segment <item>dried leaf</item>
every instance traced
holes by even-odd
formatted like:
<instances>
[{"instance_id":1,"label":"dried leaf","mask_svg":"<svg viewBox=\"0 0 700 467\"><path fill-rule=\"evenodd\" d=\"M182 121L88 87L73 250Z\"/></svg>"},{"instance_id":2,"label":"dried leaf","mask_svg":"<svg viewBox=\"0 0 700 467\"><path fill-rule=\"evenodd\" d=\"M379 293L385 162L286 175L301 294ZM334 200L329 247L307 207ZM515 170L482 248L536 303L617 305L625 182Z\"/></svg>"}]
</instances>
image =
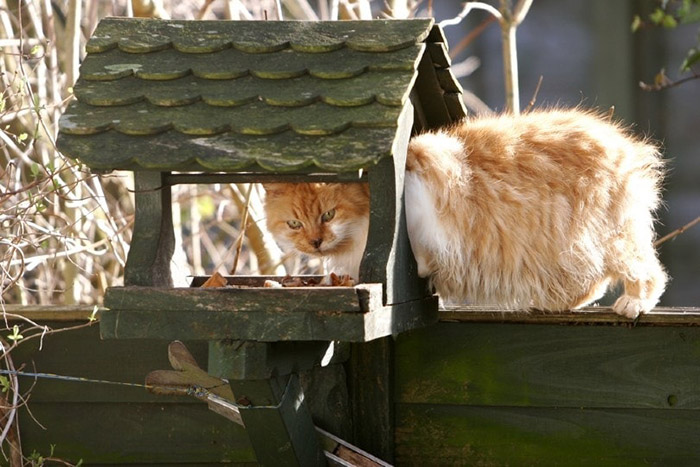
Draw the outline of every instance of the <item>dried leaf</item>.
<instances>
[{"instance_id":1,"label":"dried leaf","mask_svg":"<svg viewBox=\"0 0 700 467\"><path fill-rule=\"evenodd\" d=\"M201 287L204 288L211 288L224 287L227 285L227 281L220 273L216 272L210 276L211 277L204 282Z\"/></svg>"}]
</instances>

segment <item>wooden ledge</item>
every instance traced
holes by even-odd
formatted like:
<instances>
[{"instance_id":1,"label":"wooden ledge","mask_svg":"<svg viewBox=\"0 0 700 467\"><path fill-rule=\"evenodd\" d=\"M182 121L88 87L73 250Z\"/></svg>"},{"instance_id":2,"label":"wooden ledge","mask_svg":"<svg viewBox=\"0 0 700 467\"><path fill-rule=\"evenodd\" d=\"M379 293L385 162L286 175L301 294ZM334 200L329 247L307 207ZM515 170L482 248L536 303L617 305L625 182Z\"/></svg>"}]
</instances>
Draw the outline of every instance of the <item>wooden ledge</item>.
<instances>
[{"instance_id":1,"label":"wooden ledge","mask_svg":"<svg viewBox=\"0 0 700 467\"><path fill-rule=\"evenodd\" d=\"M24 318L33 321L46 321L67 322L71 321L88 322L91 317L98 317L100 312L104 310L104 307L88 305L12 305L6 304L0 310L0 317L14 323ZM97 312L94 311L97 307Z\"/></svg>"},{"instance_id":2,"label":"wooden ledge","mask_svg":"<svg viewBox=\"0 0 700 467\"><path fill-rule=\"evenodd\" d=\"M511 323L518 324L600 325L639 326L700 326L700 307L659 307L635 320L630 320L614 313L610 307L589 307L578 310L559 312L545 312L538 310L524 311L506 311L495 307L473 306L449 306L439 310L439 321L444 322ZM93 313L94 306L90 305L60 306L54 305L5 305L4 308L8 321L15 322L22 317L35 321L55 321L59 322L76 321L86 322ZM106 308L98 307L98 316Z\"/></svg>"},{"instance_id":3,"label":"wooden ledge","mask_svg":"<svg viewBox=\"0 0 700 467\"><path fill-rule=\"evenodd\" d=\"M653 326L700 326L700 308L694 307L660 307L633 320L620 316L613 312L611 307L598 306L560 312L547 312L539 310L521 311L509 311L495 307L473 306L448 306L439 310L439 320L443 322L467 322L490 323L583 325Z\"/></svg>"}]
</instances>

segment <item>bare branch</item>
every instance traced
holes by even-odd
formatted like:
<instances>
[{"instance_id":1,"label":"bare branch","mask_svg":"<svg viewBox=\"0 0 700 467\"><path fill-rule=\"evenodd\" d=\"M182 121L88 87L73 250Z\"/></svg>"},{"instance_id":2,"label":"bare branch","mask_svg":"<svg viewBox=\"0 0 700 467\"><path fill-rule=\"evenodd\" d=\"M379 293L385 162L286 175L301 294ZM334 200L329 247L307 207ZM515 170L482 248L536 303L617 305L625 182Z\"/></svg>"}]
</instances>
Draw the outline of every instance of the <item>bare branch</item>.
<instances>
[{"instance_id":1,"label":"bare branch","mask_svg":"<svg viewBox=\"0 0 700 467\"><path fill-rule=\"evenodd\" d=\"M531 111L534 106L536 102L537 96L539 92L541 85L543 81L543 77L541 74L532 97L528 104L527 109L526 107L525 112L527 112Z\"/></svg>"},{"instance_id":2,"label":"bare branch","mask_svg":"<svg viewBox=\"0 0 700 467\"><path fill-rule=\"evenodd\" d=\"M476 27L469 32L456 46L451 48L449 53L451 58L455 57L473 42L473 40L481 34L486 28L490 24L497 20L497 17L489 16Z\"/></svg>"},{"instance_id":3,"label":"bare branch","mask_svg":"<svg viewBox=\"0 0 700 467\"><path fill-rule=\"evenodd\" d=\"M441 21L439 24L442 27L451 26L460 24L463 20L472 10L476 9L486 11L496 18L499 22L503 21L503 15L493 6L483 2L467 2L460 13L455 17L451 19Z\"/></svg>"},{"instance_id":4,"label":"bare branch","mask_svg":"<svg viewBox=\"0 0 700 467\"><path fill-rule=\"evenodd\" d=\"M693 73L693 75L674 81L670 79L664 75L664 79L659 80L653 84L648 84L640 81L639 84L640 88L645 91L659 91L678 86L685 83L696 79L700 79L700 74Z\"/></svg>"},{"instance_id":5,"label":"bare branch","mask_svg":"<svg viewBox=\"0 0 700 467\"><path fill-rule=\"evenodd\" d=\"M700 223L700 216L695 218L695 219L681 227L666 235L659 239L654 242L654 246L656 247L671 239L672 239L699 223Z\"/></svg>"},{"instance_id":6,"label":"bare branch","mask_svg":"<svg viewBox=\"0 0 700 467\"><path fill-rule=\"evenodd\" d=\"M239 260L242 247L243 241L247 227L249 215L249 209L253 186L253 184L249 184L245 196L245 203L242 215L241 225L240 232L239 236L236 242L236 248L235 255L232 268L231 269L231 274L235 275L237 268Z\"/></svg>"},{"instance_id":7,"label":"bare branch","mask_svg":"<svg viewBox=\"0 0 700 467\"><path fill-rule=\"evenodd\" d=\"M516 26L520 24L525 18L534 0L519 0L515 7L513 11L513 21Z\"/></svg>"}]
</instances>

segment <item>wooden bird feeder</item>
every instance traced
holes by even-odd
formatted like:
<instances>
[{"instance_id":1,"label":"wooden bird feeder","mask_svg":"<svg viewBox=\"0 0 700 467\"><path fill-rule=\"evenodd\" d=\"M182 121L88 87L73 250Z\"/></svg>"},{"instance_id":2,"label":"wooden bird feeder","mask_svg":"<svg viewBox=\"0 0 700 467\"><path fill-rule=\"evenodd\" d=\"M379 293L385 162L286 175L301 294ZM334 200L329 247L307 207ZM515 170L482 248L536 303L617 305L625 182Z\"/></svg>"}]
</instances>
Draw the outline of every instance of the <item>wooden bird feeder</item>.
<instances>
[{"instance_id":1,"label":"wooden bird feeder","mask_svg":"<svg viewBox=\"0 0 700 467\"><path fill-rule=\"evenodd\" d=\"M124 286L107 289L100 324L102 338L200 339L210 341L209 372L222 377L246 381L273 378L311 364L297 352L289 352L293 365L272 358L271 345L302 344L322 348L318 342L337 341L363 343L431 324L437 320L437 301L417 274L407 235L403 201L403 183L407 143L414 132L447 124L465 117L461 89L451 73L445 38L431 19L325 22L261 21L172 21L110 17L101 21L86 47L87 53L74 89L75 98L60 120L59 150L97 172L127 170L135 172L136 219L125 271ZM361 266L359 284L353 287L263 289L264 278L227 278L231 287L213 289L175 288L169 271L174 242L170 186L182 183L275 182L369 182L371 201L369 238ZM290 385L268 384L265 406L283 405ZM242 414L248 431L256 424ZM231 341L248 343L232 348Z\"/></svg>"}]
</instances>

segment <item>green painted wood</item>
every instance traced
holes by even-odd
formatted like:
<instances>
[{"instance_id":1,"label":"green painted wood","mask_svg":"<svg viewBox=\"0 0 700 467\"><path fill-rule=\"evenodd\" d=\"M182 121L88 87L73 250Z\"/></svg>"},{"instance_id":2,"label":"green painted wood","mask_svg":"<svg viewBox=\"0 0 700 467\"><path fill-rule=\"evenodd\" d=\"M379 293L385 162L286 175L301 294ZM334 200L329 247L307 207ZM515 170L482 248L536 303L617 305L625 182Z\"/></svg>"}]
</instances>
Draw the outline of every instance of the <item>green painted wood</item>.
<instances>
[{"instance_id":1,"label":"green painted wood","mask_svg":"<svg viewBox=\"0 0 700 467\"><path fill-rule=\"evenodd\" d=\"M143 384L146 374L153 370L170 367L167 357L167 342L160 340L138 340L126 342L99 340L99 325L45 336L40 343L38 339L24 342L11 352L15 366L24 370L100 380ZM144 388L102 384L86 382L77 382L19 377L21 388L26 389L32 387L32 402L81 403L121 402L125 403L164 403L169 402L203 404L195 399L155 396ZM187 342L188 347L199 362L206 363L208 348L205 342ZM68 322L48 321L35 318L35 322L57 329L84 324L85 320Z\"/></svg>"},{"instance_id":2,"label":"green painted wood","mask_svg":"<svg viewBox=\"0 0 700 467\"><path fill-rule=\"evenodd\" d=\"M364 282L380 282L386 284L384 298L385 304L396 304L415 299L422 299L429 295L426 282L418 277L417 268L410 245L406 228L404 197L404 186L405 160L408 141L413 127L413 107L407 104L401 116L401 122L393 150L393 157L385 159L373 170L369 171L370 198L370 221L368 241L360 270L360 279Z\"/></svg>"},{"instance_id":3,"label":"green painted wood","mask_svg":"<svg viewBox=\"0 0 700 467\"><path fill-rule=\"evenodd\" d=\"M444 69L436 69L435 72L439 83L444 92L448 93L461 95L463 90L461 86L452 72L450 68Z\"/></svg>"},{"instance_id":4,"label":"green painted wood","mask_svg":"<svg viewBox=\"0 0 700 467\"><path fill-rule=\"evenodd\" d=\"M122 78L133 77L144 85L168 85L169 81L184 77L200 77L202 86L213 86L220 80L235 88L248 78L255 77L263 81L270 80L269 85L280 85L280 79L284 80L284 84L295 82L297 77L318 78L319 85L325 86L332 85L329 81L341 79L340 83L347 85L355 81L343 78L362 78L366 75L384 72L407 72L412 74L422 53L424 44L415 43L396 51L379 54L343 48L330 54L304 53L291 50L261 54L251 54L232 49L226 49L216 53L190 55L172 49L158 52L156 60L153 55L129 53L116 49L103 53L87 55L81 67L81 79L78 87L100 84L103 89L119 88L124 86ZM75 93L80 100L82 95Z\"/></svg>"},{"instance_id":5,"label":"green painted wood","mask_svg":"<svg viewBox=\"0 0 700 467\"><path fill-rule=\"evenodd\" d=\"M148 403L46 403L32 400L30 404L32 415L46 428L43 429L33 421L26 411L20 410L20 425L22 445L26 456L34 451L46 456L50 454L51 445L55 445L54 456L75 463L81 460L87 465L109 464L116 465L139 464L143 465L208 464L230 463L241 465L257 465L254 452L242 427L208 410L206 404Z\"/></svg>"},{"instance_id":6,"label":"green painted wood","mask_svg":"<svg viewBox=\"0 0 700 467\"><path fill-rule=\"evenodd\" d=\"M109 309L100 314L100 328L102 337L108 339L160 338L165 339L230 339L262 341L266 342L296 340L303 341L315 340L326 341L364 342L432 323L437 319L437 301L435 297L427 297L391 306L383 306L383 287L379 284L361 284L353 288L328 288L320 287L275 289L269 288L217 288L211 289L189 288L119 287L107 289L105 304Z\"/></svg>"},{"instance_id":7,"label":"green painted wood","mask_svg":"<svg viewBox=\"0 0 700 467\"><path fill-rule=\"evenodd\" d=\"M396 132L396 128L349 128L340 134L330 137L303 135L290 131L268 135L255 135L230 133L212 136L188 136L178 132L170 131L147 138L111 132L103 132L87 138L63 133L59 135L62 150L66 155L80 160L94 170L111 170L116 168L128 170L226 171L247 171L252 170L282 172L325 170L331 172L343 172L371 168L390 154ZM132 151L124 151L127 146Z\"/></svg>"},{"instance_id":8,"label":"green painted wood","mask_svg":"<svg viewBox=\"0 0 700 467\"><path fill-rule=\"evenodd\" d=\"M265 380L231 380L231 386L239 405L240 414L244 424L246 433L255 452L257 461L263 466L325 466L326 462L304 395L296 375L288 375L282 377Z\"/></svg>"},{"instance_id":9,"label":"green painted wood","mask_svg":"<svg viewBox=\"0 0 700 467\"><path fill-rule=\"evenodd\" d=\"M97 134L102 129L111 130L128 135L150 136L172 129L177 132L194 136L207 136L230 132L253 135L270 135L290 130L301 135L324 136L340 133L349 128L394 128L402 107L389 107L376 103L360 106L347 106L339 108L320 102L301 107L270 106L259 103L252 103L238 107L233 112L229 107L213 106L200 102L185 106L164 107L142 102L130 106L100 107L93 108L76 102L63 116L64 120L70 120L70 127L64 125L64 132L68 134L81 135ZM134 117L134 111L139 117Z\"/></svg>"},{"instance_id":10,"label":"green painted wood","mask_svg":"<svg viewBox=\"0 0 700 467\"><path fill-rule=\"evenodd\" d=\"M181 463L199 465L233 460L249 462L254 460L246 433L224 418L206 410L206 405L194 398L152 395L144 389L84 382L76 382L20 377L20 387L24 392L31 387L31 410L48 429L44 431L22 411L22 440L25 448L47 455L50 443L57 444L56 453L76 461L81 458L90 463L140 464L145 465ZM38 341L27 341L12 352L15 364L26 370L112 381L143 383L146 374L155 369L168 368L166 340L100 341L96 326L73 331L45 336L42 351ZM332 364L324 368L315 367L300 373L299 377L315 424L345 438L349 437L349 417L346 406L347 391L344 371L341 365ZM207 342L188 342L187 346L197 361L204 364L207 360ZM42 325L57 327L81 323L49 322L41 321ZM155 443L149 451L148 443Z\"/></svg>"},{"instance_id":11,"label":"green painted wood","mask_svg":"<svg viewBox=\"0 0 700 467\"><path fill-rule=\"evenodd\" d=\"M186 106L200 101L217 111L216 107L234 107L260 101L269 106L280 107L303 107L319 101L335 106L364 106L376 101L385 106L402 106L406 99L407 91L414 78L413 70L407 71L367 72L349 82L345 80L321 80L308 76L285 80L284 86L273 80L260 79L250 75L234 80L217 80L212 82L193 76L162 82L141 80L132 76L122 79L117 83L98 81L81 81L74 89L80 103L91 106L111 106L128 105L145 100L156 106ZM138 122L142 116L138 112L128 117ZM65 133L76 132L75 128L65 124ZM172 109L150 109L167 115ZM266 106L257 106L249 109L268 110ZM71 111L79 112L81 107L75 104ZM78 118L77 123L89 128L86 123ZM227 109L233 111L242 109Z\"/></svg>"},{"instance_id":12,"label":"green painted wood","mask_svg":"<svg viewBox=\"0 0 700 467\"><path fill-rule=\"evenodd\" d=\"M700 409L700 327L669 327L567 326L472 323L440 323L435 326L398 336L396 352L396 399L402 402L441 405L596 408L627 407L631 408L686 409Z\"/></svg>"},{"instance_id":13,"label":"green painted wood","mask_svg":"<svg viewBox=\"0 0 700 467\"><path fill-rule=\"evenodd\" d=\"M628 327L657 326L700 326L700 307L658 307L647 313L641 315L633 321L614 312L611 307L603 306L593 306L575 310L556 312L536 310L522 311L505 311L496 307L476 306L446 306L440 313L440 319L444 321L457 322L486 323L537 324L584 325L601 324Z\"/></svg>"},{"instance_id":14,"label":"green painted wood","mask_svg":"<svg viewBox=\"0 0 700 467\"><path fill-rule=\"evenodd\" d=\"M429 42L426 45L427 51L433 63L437 69L443 69L451 67L451 60L448 53L447 46L446 42Z\"/></svg>"},{"instance_id":15,"label":"green painted wood","mask_svg":"<svg viewBox=\"0 0 700 467\"><path fill-rule=\"evenodd\" d=\"M321 22L169 21L110 18L102 21L87 45L88 54L81 67L81 76L75 86L76 101L70 104L61 121L57 146L67 156L79 160L95 170L121 170L236 171L253 166L269 171L295 171L309 166L336 172L369 169L391 154L397 132L403 132L399 118L416 79L417 69L428 41L444 41L440 28L433 29L433 19L380 21ZM431 43L432 50L425 66L443 68L449 65L445 44ZM424 77L420 89L440 88L434 71ZM424 101L442 100L442 94L431 93Z\"/></svg>"},{"instance_id":16,"label":"green painted wood","mask_svg":"<svg viewBox=\"0 0 700 467\"><path fill-rule=\"evenodd\" d=\"M420 109L424 113L427 126L425 129L435 129L452 123L452 118L442 97L444 92L440 84L431 58L426 54L421 60L418 69L418 75L415 86L417 91L417 95L420 100Z\"/></svg>"},{"instance_id":17,"label":"green painted wood","mask_svg":"<svg viewBox=\"0 0 700 467\"><path fill-rule=\"evenodd\" d=\"M230 47L249 53L269 53L289 48L311 53L328 53L343 47L374 52L385 52L395 50L425 40L433 24L433 19L324 22L283 21L268 22L254 21L180 21L128 18L106 18L100 22L86 47L88 53L101 53L116 47L130 53L150 53L172 47L190 54L215 52Z\"/></svg>"},{"instance_id":18,"label":"green painted wood","mask_svg":"<svg viewBox=\"0 0 700 467\"><path fill-rule=\"evenodd\" d=\"M162 173L135 172L135 220L130 247L125 267L124 284L129 285L164 287L172 287L172 281L170 270L170 265L175 243L172 216L171 189L164 184Z\"/></svg>"},{"instance_id":19,"label":"green painted wood","mask_svg":"<svg viewBox=\"0 0 700 467\"><path fill-rule=\"evenodd\" d=\"M394 430L395 426L394 411L394 368L392 364L394 352L394 343L392 338L388 337L367 343L353 345L349 365L349 386L350 408L352 416L353 444L387 462L392 462L394 457Z\"/></svg>"},{"instance_id":20,"label":"green painted wood","mask_svg":"<svg viewBox=\"0 0 700 467\"><path fill-rule=\"evenodd\" d=\"M208 369L211 374L224 379L255 379L259 380L268 379L274 376L286 375L313 368L320 365L328 350L333 351L333 343L325 342L277 342L267 343L252 341L239 341L225 340L225 341L209 341L209 364Z\"/></svg>"},{"instance_id":21,"label":"green painted wood","mask_svg":"<svg viewBox=\"0 0 700 467\"><path fill-rule=\"evenodd\" d=\"M426 42L433 43L442 43L447 45L447 41L446 37L442 28L439 24L434 24L430 30L428 37Z\"/></svg>"},{"instance_id":22,"label":"green painted wood","mask_svg":"<svg viewBox=\"0 0 700 467\"><path fill-rule=\"evenodd\" d=\"M462 97L462 92L458 93L448 93L442 94L449 114L453 121L458 121L464 118L467 114L467 110L466 106Z\"/></svg>"},{"instance_id":23,"label":"green painted wood","mask_svg":"<svg viewBox=\"0 0 700 467\"><path fill-rule=\"evenodd\" d=\"M370 295L380 295L382 287L377 284L369 284L359 289L352 287L307 287L273 288L258 287L242 288L205 288L191 287L179 288L117 287L109 288L105 295L105 306L112 311L127 310L176 312L200 311L208 313L233 312L256 312L298 314L318 312L328 312L354 314L365 312L358 290L367 290Z\"/></svg>"},{"instance_id":24,"label":"green painted wood","mask_svg":"<svg viewBox=\"0 0 700 467\"><path fill-rule=\"evenodd\" d=\"M671 411L640 409L608 409L481 407L414 405L399 404L397 408L396 464L401 466L460 465L500 466L505 465L579 465L583 466L696 465L700 462L700 443L696 442L700 421L696 410Z\"/></svg>"}]
</instances>

